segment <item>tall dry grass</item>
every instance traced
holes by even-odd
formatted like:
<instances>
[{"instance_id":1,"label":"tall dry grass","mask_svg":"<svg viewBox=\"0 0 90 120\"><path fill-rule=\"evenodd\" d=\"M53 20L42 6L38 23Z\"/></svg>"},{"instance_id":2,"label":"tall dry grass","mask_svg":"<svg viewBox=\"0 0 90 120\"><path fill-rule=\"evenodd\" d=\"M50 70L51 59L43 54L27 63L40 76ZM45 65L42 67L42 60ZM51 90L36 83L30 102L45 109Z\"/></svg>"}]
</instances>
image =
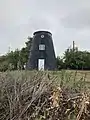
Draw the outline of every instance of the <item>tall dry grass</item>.
<instances>
[{"instance_id":1,"label":"tall dry grass","mask_svg":"<svg viewBox=\"0 0 90 120\"><path fill-rule=\"evenodd\" d=\"M89 82L87 85L86 78L86 74L80 77L82 78L78 79L77 78L77 71L74 73L71 72L69 73L65 71L57 72L51 72L45 71L47 72L43 72L31 71L33 72L27 71L14 71L16 72L12 72L0 73L0 120L90 120L90 91Z\"/></svg>"}]
</instances>

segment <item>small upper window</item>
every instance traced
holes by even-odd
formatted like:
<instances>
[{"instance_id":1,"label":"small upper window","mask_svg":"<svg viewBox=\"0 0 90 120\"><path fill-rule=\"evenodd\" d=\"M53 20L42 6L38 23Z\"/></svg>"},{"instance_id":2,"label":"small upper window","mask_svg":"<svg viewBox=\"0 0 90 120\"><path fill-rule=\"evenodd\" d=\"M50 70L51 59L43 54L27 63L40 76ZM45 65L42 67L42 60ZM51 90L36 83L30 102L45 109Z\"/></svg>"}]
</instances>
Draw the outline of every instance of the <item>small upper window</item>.
<instances>
[{"instance_id":1,"label":"small upper window","mask_svg":"<svg viewBox=\"0 0 90 120\"><path fill-rule=\"evenodd\" d=\"M44 44L40 44L39 46L39 50L45 50L45 45Z\"/></svg>"},{"instance_id":2,"label":"small upper window","mask_svg":"<svg viewBox=\"0 0 90 120\"><path fill-rule=\"evenodd\" d=\"M44 38L44 35L41 35L41 38Z\"/></svg>"}]
</instances>

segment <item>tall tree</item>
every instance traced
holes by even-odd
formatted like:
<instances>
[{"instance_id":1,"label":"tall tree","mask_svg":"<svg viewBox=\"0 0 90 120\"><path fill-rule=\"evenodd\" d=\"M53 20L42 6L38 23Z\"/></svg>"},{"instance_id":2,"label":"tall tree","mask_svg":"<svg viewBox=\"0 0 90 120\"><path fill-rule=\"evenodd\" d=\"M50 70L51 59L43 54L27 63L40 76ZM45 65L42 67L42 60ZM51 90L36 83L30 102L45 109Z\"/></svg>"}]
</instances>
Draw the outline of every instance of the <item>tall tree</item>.
<instances>
[{"instance_id":1,"label":"tall tree","mask_svg":"<svg viewBox=\"0 0 90 120\"><path fill-rule=\"evenodd\" d=\"M22 48L20 52L20 60L22 68L24 69L24 65L26 64L28 60L29 54L31 52L32 42L33 38L32 37L28 37L28 41L26 43L25 41L26 47Z\"/></svg>"}]
</instances>

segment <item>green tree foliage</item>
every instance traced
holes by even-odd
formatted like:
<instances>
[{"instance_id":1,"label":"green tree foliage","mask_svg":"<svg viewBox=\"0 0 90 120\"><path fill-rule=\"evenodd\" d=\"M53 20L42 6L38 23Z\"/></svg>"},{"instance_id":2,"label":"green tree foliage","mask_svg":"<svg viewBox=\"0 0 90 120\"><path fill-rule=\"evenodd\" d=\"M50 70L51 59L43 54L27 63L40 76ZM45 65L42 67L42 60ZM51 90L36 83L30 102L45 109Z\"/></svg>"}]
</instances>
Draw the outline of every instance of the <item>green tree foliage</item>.
<instances>
[{"instance_id":1,"label":"green tree foliage","mask_svg":"<svg viewBox=\"0 0 90 120\"><path fill-rule=\"evenodd\" d=\"M76 69L83 70L81 69L88 70L90 69L90 53L86 51L78 51L76 47L75 50L71 49L67 49L65 52L63 60L64 59L65 60L64 63L67 70L67 68L72 69Z\"/></svg>"},{"instance_id":2,"label":"green tree foliage","mask_svg":"<svg viewBox=\"0 0 90 120\"><path fill-rule=\"evenodd\" d=\"M31 50L32 44L32 40L34 40L30 37L29 37L27 42L25 43L26 45L26 47L22 48L20 52L20 57L19 55L20 59L19 61L20 63L21 69L24 69L24 65L27 63L29 54Z\"/></svg>"},{"instance_id":3,"label":"green tree foliage","mask_svg":"<svg viewBox=\"0 0 90 120\"><path fill-rule=\"evenodd\" d=\"M9 69L10 70L24 69L24 66L27 62L30 50L31 50L32 42L32 38L31 37L27 39L29 40L25 43L26 45L26 47L23 47L21 50L17 49L14 51L12 51L8 53L4 56L1 56L0 59L0 71L5 71Z\"/></svg>"},{"instance_id":4,"label":"green tree foliage","mask_svg":"<svg viewBox=\"0 0 90 120\"><path fill-rule=\"evenodd\" d=\"M14 52L12 50L9 54L8 52L8 59L9 67L12 69L17 70L18 68L18 64L20 57L19 56L20 52L17 48ZM11 68L11 66L12 66L12 67Z\"/></svg>"},{"instance_id":5,"label":"green tree foliage","mask_svg":"<svg viewBox=\"0 0 90 120\"><path fill-rule=\"evenodd\" d=\"M8 68L7 56L3 55L5 56L0 56L0 71L6 71Z\"/></svg>"},{"instance_id":6,"label":"green tree foliage","mask_svg":"<svg viewBox=\"0 0 90 120\"><path fill-rule=\"evenodd\" d=\"M59 70L64 69L65 66L64 65L63 59L60 58L60 56L57 56L56 60L57 66L58 71Z\"/></svg>"}]
</instances>

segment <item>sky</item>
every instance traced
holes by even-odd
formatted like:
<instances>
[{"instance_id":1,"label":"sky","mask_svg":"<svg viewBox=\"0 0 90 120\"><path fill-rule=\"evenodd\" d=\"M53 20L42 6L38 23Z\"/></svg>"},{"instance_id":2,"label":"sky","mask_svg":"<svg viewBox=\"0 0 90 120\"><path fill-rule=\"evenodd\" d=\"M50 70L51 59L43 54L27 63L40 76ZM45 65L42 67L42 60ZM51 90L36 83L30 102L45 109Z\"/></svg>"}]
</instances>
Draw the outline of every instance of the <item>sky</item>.
<instances>
[{"instance_id":1,"label":"sky","mask_svg":"<svg viewBox=\"0 0 90 120\"><path fill-rule=\"evenodd\" d=\"M28 36L32 36L34 31L41 30L47 30L51 32L52 32L53 38L54 47L56 55L61 55L71 44L72 46L72 41L75 41L76 45L77 46L78 46L80 50L90 50L90 0L0 0L0 55L7 53L9 49L10 46L11 50L15 50L17 48L21 49L21 48L25 46L25 42L27 41Z\"/></svg>"}]
</instances>

